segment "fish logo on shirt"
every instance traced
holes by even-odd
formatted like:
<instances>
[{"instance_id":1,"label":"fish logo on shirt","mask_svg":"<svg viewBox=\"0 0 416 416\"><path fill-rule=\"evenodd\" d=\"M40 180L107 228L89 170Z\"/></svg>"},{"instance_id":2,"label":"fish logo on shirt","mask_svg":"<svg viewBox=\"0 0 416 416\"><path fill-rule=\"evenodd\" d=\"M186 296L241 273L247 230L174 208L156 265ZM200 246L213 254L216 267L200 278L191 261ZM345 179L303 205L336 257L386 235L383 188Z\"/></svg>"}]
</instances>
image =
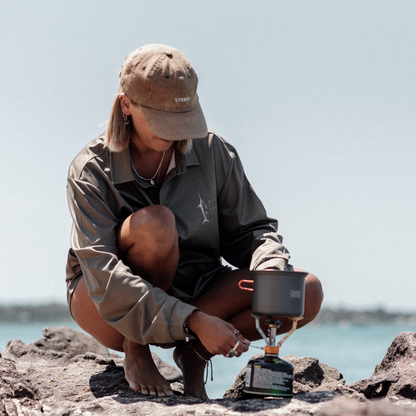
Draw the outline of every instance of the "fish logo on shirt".
<instances>
[{"instance_id":1,"label":"fish logo on shirt","mask_svg":"<svg viewBox=\"0 0 416 416\"><path fill-rule=\"evenodd\" d=\"M197 209L200 208L204 219L202 223L203 224L207 222L209 223L210 222L207 217L208 213L208 208L205 202L203 201L201 196L199 192L198 193L200 201L199 206L198 204Z\"/></svg>"}]
</instances>

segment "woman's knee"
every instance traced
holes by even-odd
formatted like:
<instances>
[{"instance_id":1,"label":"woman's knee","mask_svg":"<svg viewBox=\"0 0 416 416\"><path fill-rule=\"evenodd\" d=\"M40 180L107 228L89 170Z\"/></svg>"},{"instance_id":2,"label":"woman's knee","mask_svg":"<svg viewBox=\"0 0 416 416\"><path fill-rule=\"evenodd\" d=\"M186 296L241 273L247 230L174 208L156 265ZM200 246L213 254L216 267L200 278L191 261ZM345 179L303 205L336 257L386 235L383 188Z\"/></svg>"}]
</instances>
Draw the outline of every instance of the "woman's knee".
<instances>
[{"instance_id":1,"label":"woman's knee","mask_svg":"<svg viewBox=\"0 0 416 416\"><path fill-rule=\"evenodd\" d=\"M175 217L172 211L168 208L161 205L150 205L139 210L132 214L134 226L142 227L148 225L162 227L175 227Z\"/></svg>"},{"instance_id":2,"label":"woman's knee","mask_svg":"<svg viewBox=\"0 0 416 416\"><path fill-rule=\"evenodd\" d=\"M309 273L305 281L305 305L304 324L313 321L318 314L320 310L324 297L321 283L319 279L313 274Z\"/></svg>"},{"instance_id":3,"label":"woman's knee","mask_svg":"<svg viewBox=\"0 0 416 416\"><path fill-rule=\"evenodd\" d=\"M176 227L175 216L171 210L160 205L152 205L141 209L129 216L121 226L118 235L118 244L122 255L135 246L139 245L146 249L146 253L153 250L160 252L172 250L172 246L177 244L178 237Z\"/></svg>"},{"instance_id":4,"label":"woman's knee","mask_svg":"<svg viewBox=\"0 0 416 416\"><path fill-rule=\"evenodd\" d=\"M170 286L175 274L179 258L179 251L178 236L174 214L168 209L159 205L153 205L142 209L136 212L126 219L120 228L118 236L118 242L119 256L128 267L132 270L133 274L138 275L144 278L152 284L166 291Z\"/></svg>"}]
</instances>

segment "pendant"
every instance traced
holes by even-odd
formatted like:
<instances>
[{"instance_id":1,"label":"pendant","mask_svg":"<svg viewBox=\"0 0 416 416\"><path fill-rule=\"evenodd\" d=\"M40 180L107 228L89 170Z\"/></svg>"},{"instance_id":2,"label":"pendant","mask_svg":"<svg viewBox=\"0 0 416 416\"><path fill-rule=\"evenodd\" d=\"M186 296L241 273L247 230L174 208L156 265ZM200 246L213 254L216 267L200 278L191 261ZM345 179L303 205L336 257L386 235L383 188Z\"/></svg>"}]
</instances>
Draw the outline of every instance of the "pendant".
<instances>
[{"instance_id":1,"label":"pendant","mask_svg":"<svg viewBox=\"0 0 416 416\"><path fill-rule=\"evenodd\" d=\"M154 180L150 180L151 185L154 186L155 184Z\"/></svg>"}]
</instances>

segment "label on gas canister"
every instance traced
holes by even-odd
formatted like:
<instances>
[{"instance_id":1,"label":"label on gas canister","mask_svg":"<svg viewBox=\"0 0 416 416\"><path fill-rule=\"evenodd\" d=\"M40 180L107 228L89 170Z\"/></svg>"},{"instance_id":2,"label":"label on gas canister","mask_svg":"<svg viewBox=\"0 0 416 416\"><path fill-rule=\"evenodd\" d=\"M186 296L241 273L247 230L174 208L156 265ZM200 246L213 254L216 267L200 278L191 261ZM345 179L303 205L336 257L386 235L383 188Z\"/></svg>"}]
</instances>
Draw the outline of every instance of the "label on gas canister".
<instances>
[{"instance_id":1,"label":"label on gas canister","mask_svg":"<svg viewBox=\"0 0 416 416\"><path fill-rule=\"evenodd\" d=\"M248 393L264 395L287 396L292 396L293 378L293 366L289 363L277 359L272 361L266 362L262 359L250 363L247 367L244 392Z\"/></svg>"},{"instance_id":2,"label":"label on gas canister","mask_svg":"<svg viewBox=\"0 0 416 416\"><path fill-rule=\"evenodd\" d=\"M251 366L248 366L246 372L245 386L248 387L250 386L251 378Z\"/></svg>"},{"instance_id":3,"label":"label on gas canister","mask_svg":"<svg viewBox=\"0 0 416 416\"><path fill-rule=\"evenodd\" d=\"M256 388L265 389L274 389L286 391L290 391L290 386L288 386L288 382L293 379L292 373L283 372L278 369L263 368L263 367L254 365L253 371L252 386Z\"/></svg>"}]
</instances>

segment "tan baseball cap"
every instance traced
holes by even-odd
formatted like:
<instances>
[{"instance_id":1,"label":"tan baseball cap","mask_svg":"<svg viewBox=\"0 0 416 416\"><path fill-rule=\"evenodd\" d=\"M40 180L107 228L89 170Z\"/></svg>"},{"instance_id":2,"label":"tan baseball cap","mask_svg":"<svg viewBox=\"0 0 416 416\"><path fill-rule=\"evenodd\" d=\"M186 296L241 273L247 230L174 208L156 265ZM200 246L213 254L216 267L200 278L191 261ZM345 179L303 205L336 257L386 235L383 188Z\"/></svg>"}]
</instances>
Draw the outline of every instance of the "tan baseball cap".
<instances>
[{"instance_id":1,"label":"tan baseball cap","mask_svg":"<svg viewBox=\"0 0 416 416\"><path fill-rule=\"evenodd\" d=\"M134 51L128 55L119 73L121 86L124 94L135 103L139 104L150 128L158 136L167 140L178 140L202 138L206 137L208 133L206 121L197 94L198 78L193 68L182 52L169 46L158 44L148 44Z\"/></svg>"}]
</instances>

